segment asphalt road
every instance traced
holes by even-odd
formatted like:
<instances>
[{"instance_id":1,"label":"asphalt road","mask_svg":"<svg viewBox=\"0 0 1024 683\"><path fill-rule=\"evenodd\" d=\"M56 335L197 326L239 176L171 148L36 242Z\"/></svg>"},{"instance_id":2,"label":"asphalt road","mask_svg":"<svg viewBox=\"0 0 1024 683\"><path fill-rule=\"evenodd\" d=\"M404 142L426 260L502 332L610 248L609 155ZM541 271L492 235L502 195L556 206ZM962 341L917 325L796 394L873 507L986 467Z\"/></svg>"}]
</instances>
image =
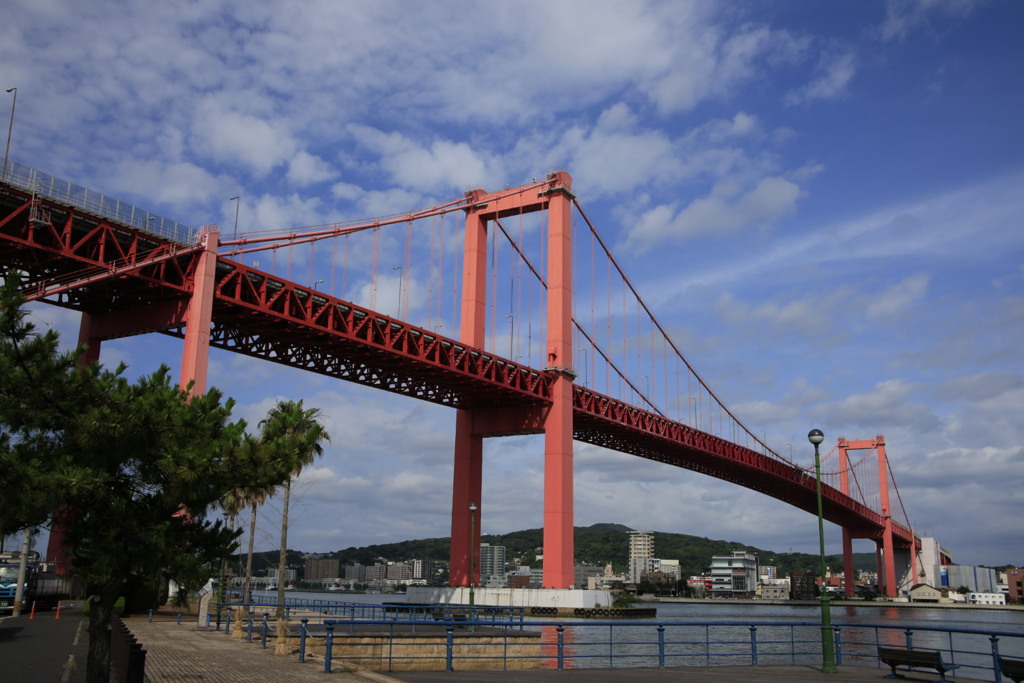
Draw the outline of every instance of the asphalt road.
<instances>
[{"instance_id":1,"label":"asphalt road","mask_svg":"<svg viewBox=\"0 0 1024 683\"><path fill-rule=\"evenodd\" d=\"M84 673L88 642L86 622L79 602L69 606L63 606L58 619L56 611L40 611L32 617L26 613L18 617L0 617L0 683L77 683L85 679Z\"/></svg>"}]
</instances>

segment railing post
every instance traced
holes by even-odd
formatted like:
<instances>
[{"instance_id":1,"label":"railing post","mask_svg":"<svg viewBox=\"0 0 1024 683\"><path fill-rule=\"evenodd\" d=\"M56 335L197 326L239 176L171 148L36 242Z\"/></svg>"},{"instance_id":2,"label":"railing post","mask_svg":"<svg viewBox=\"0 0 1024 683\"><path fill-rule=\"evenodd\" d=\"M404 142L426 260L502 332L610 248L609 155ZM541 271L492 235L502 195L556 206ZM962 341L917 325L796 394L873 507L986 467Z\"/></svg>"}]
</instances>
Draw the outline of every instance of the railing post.
<instances>
[{"instance_id":1,"label":"railing post","mask_svg":"<svg viewBox=\"0 0 1024 683\"><path fill-rule=\"evenodd\" d=\"M325 673L331 673L333 650L333 634L335 626L335 622L332 620L325 621L326 630L325 653Z\"/></svg>"},{"instance_id":2,"label":"railing post","mask_svg":"<svg viewBox=\"0 0 1024 683\"><path fill-rule=\"evenodd\" d=\"M254 614L251 605L248 614L248 625L247 642L252 644L252 637L254 622Z\"/></svg>"},{"instance_id":3,"label":"railing post","mask_svg":"<svg viewBox=\"0 0 1024 683\"><path fill-rule=\"evenodd\" d=\"M842 666L842 653L841 630L839 626L834 626L834 638L836 662L837 666Z\"/></svg>"},{"instance_id":4,"label":"railing post","mask_svg":"<svg viewBox=\"0 0 1024 683\"><path fill-rule=\"evenodd\" d=\"M269 629L268 620L269 615L266 611L263 616L262 628L261 639L261 646L265 649L267 646L268 627Z\"/></svg>"},{"instance_id":5,"label":"railing post","mask_svg":"<svg viewBox=\"0 0 1024 683\"><path fill-rule=\"evenodd\" d=\"M182 616L182 612L178 610L177 615L177 624L180 625L181 623Z\"/></svg>"},{"instance_id":6,"label":"railing post","mask_svg":"<svg viewBox=\"0 0 1024 683\"><path fill-rule=\"evenodd\" d=\"M305 662L305 648L307 632L308 617L303 617L301 620L300 637L299 658L299 662Z\"/></svg>"},{"instance_id":7,"label":"railing post","mask_svg":"<svg viewBox=\"0 0 1024 683\"><path fill-rule=\"evenodd\" d=\"M757 640L757 627L754 625L750 625L749 628L750 632L751 652L752 660L751 664L755 667L758 663Z\"/></svg>"},{"instance_id":8,"label":"railing post","mask_svg":"<svg viewBox=\"0 0 1024 683\"><path fill-rule=\"evenodd\" d=\"M564 667L564 626L560 624L556 627L557 635L557 666L558 670L562 670Z\"/></svg>"},{"instance_id":9,"label":"railing post","mask_svg":"<svg viewBox=\"0 0 1024 683\"><path fill-rule=\"evenodd\" d=\"M663 624L659 624L657 628L658 632L658 652L659 668L665 668L665 627Z\"/></svg>"},{"instance_id":10,"label":"railing post","mask_svg":"<svg viewBox=\"0 0 1024 683\"><path fill-rule=\"evenodd\" d=\"M994 677L995 683L1001 683L1002 679L1001 674L1001 669L999 663L999 651L998 644L999 638L993 634L990 638L993 663Z\"/></svg>"},{"instance_id":11,"label":"railing post","mask_svg":"<svg viewBox=\"0 0 1024 683\"><path fill-rule=\"evenodd\" d=\"M230 635L231 622L232 608L228 607L226 611L226 615L225 626L224 630L226 635Z\"/></svg>"},{"instance_id":12,"label":"railing post","mask_svg":"<svg viewBox=\"0 0 1024 683\"><path fill-rule=\"evenodd\" d=\"M908 628L904 630L905 636L906 649L911 650L913 649L913 630Z\"/></svg>"},{"instance_id":13,"label":"railing post","mask_svg":"<svg viewBox=\"0 0 1024 683\"><path fill-rule=\"evenodd\" d=\"M451 624L446 624L446 671L453 671L453 640L454 626Z\"/></svg>"}]
</instances>

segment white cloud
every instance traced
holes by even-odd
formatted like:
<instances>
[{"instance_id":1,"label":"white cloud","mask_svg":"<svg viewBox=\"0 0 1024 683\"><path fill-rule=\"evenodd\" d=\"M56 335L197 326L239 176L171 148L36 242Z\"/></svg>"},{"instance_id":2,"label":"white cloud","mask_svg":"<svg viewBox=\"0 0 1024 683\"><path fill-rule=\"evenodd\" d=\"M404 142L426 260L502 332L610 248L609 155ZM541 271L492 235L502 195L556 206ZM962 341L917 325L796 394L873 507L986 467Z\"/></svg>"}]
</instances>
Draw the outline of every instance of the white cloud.
<instances>
[{"instance_id":1,"label":"white cloud","mask_svg":"<svg viewBox=\"0 0 1024 683\"><path fill-rule=\"evenodd\" d=\"M836 100L841 98L847 93L848 87L856 72L856 59L853 53L847 52L824 59L817 69L815 77L812 81L800 88L787 94L785 100L787 104L804 104L816 100Z\"/></svg>"},{"instance_id":2,"label":"white cloud","mask_svg":"<svg viewBox=\"0 0 1024 683\"><path fill-rule=\"evenodd\" d=\"M902 40L912 31L929 24L936 16L959 18L965 17L975 9L986 3L988 0L888 0L886 7L886 17L879 30L882 40Z\"/></svg>"},{"instance_id":3,"label":"white cloud","mask_svg":"<svg viewBox=\"0 0 1024 683\"><path fill-rule=\"evenodd\" d=\"M301 149L290 161L286 177L293 184L303 186L330 180L337 176L337 172L325 161Z\"/></svg>"},{"instance_id":4,"label":"white cloud","mask_svg":"<svg viewBox=\"0 0 1024 683\"><path fill-rule=\"evenodd\" d=\"M422 145L399 133L386 133L368 126L352 126L351 131L358 142L378 155L380 167L387 172L393 182L403 188L424 192L462 190L470 186L483 186L495 176L488 167L488 162L466 143L443 140L435 140L428 145Z\"/></svg>"},{"instance_id":5,"label":"white cloud","mask_svg":"<svg viewBox=\"0 0 1024 683\"><path fill-rule=\"evenodd\" d=\"M215 176L203 167L187 162L168 163L128 159L121 162L111 180L120 191L147 198L149 202L158 202L170 205L178 205L197 199L207 199L219 196L224 193L229 181L224 178ZM210 217L196 216L196 223L202 223Z\"/></svg>"},{"instance_id":6,"label":"white cloud","mask_svg":"<svg viewBox=\"0 0 1024 683\"><path fill-rule=\"evenodd\" d=\"M926 296L929 279L927 275L917 275L908 278L880 293L867 305L866 312L871 317L887 318L904 313L911 305L920 301Z\"/></svg>"},{"instance_id":7,"label":"white cloud","mask_svg":"<svg viewBox=\"0 0 1024 683\"><path fill-rule=\"evenodd\" d=\"M291 158L297 145L286 124L282 121L233 110L214 98L207 98L197 106L192 126L193 141L191 146L195 154L206 156L217 162L240 164L257 175L264 175L276 166Z\"/></svg>"},{"instance_id":8,"label":"white cloud","mask_svg":"<svg viewBox=\"0 0 1024 683\"><path fill-rule=\"evenodd\" d=\"M632 248L642 252L660 245L677 243L691 237L712 234L721 236L735 234L744 230L769 225L793 211L802 193L798 185L784 178L775 176L761 179L757 184L744 191L740 184L731 180L725 180L716 184L710 195L693 201L679 212L671 205L661 205L644 213L630 230L629 237Z\"/></svg>"}]
</instances>

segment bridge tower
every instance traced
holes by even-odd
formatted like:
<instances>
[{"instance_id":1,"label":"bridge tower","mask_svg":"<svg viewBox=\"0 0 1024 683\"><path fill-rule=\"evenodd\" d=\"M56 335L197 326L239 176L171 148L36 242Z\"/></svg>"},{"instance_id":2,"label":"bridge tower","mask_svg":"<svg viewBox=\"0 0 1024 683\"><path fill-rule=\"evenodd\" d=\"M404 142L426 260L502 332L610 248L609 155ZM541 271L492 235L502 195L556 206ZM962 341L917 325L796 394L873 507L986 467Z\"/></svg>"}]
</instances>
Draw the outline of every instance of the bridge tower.
<instances>
[{"instance_id":1,"label":"bridge tower","mask_svg":"<svg viewBox=\"0 0 1024 683\"><path fill-rule=\"evenodd\" d=\"M568 588L574 583L573 493L573 439L572 400L574 372L572 368L572 320L571 177L567 172L551 173L545 181L512 190L488 194L479 189L468 194L470 201L466 211L460 341L482 350L486 340L485 326L487 291L487 223L508 216L548 210L548 247L546 371L555 376L550 405L512 408L502 405L484 404L462 407L457 411L454 456L450 568L450 586L476 585L479 563L472 562L471 550L479 547L480 521L475 515L482 514L486 507L481 499L483 437L544 433L545 450L544 519L544 588Z\"/></svg>"},{"instance_id":2,"label":"bridge tower","mask_svg":"<svg viewBox=\"0 0 1024 683\"><path fill-rule=\"evenodd\" d=\"M900 587L897 575L903 577L909 572L912 581L918 574L915 547L917 543L916 536L910 544L898 543L893 531L889 484L889 469L885 447L885 437L878 434L874 439L851 441L841 437L838 442L840 473L840 488L843 493L850 495L849 473L850 469L848 451L869 449L875 452L877 457L880 504L880 513L883 518L883 528L874 539L876 546L876 561L879 593L887 597L897 597ZM852 555L852 531L843 527L844 571L847 597L853 595L855 578ZM898 563L900 571L896 572Z\"/></svg>"}]
</instances>

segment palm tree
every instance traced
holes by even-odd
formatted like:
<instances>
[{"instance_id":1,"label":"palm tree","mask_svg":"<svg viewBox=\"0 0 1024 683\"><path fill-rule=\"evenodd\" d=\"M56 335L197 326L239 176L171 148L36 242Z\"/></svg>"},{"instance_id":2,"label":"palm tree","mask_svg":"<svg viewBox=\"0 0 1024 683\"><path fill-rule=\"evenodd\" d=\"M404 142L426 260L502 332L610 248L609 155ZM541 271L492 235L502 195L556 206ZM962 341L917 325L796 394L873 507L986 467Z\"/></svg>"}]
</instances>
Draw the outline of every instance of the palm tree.
<instances>
[{"instance_id":1,"label":"palm tree","mask_svg":"<svg viewBox=\"0 0 1024 683\"><path fill-rule=\"evenodd\" d=\"M250 509L248 548L242 598L243 605L248 605L251 601L251 588L252 566L257 508L265 502L291 475L291 469L266 446L263 441L247 432L233 455L233 464L237 477L235 487L228 491L221 500L221 507L229 518L230 526L233 530L236 518L245 507Z\"/></svg>"},{"instance_id":2,"label":"palm tree","mask_svg":"<svg viewBox=\"0 0 1024 683\"><path fill-rule=\"evenodd\" d=\"M287 469L289 475L284 481L284 494L278 576L278 618L283 618L284 614L287 537L291 479L323 453L322 442L330 441L330 437L320 422L322 415L319 409L303 407L303 400L295 401L279 401L261 423L263 443Z\"/></svg>"},{"instance_id":3,"label":"palm tree","mask_svg":"<svg viewBox=\"0 0 1024 683\"><path fill-rule=\"evenodd\" d=\"M239 451L240 471L241 479L246 482L232 492L240 507L248 507L250 511L248 544L243 591L243 604L251 603L251 585L257 510L291 475L291 469L259 438L246 433Z\"/></svg>"}]
</instances>

